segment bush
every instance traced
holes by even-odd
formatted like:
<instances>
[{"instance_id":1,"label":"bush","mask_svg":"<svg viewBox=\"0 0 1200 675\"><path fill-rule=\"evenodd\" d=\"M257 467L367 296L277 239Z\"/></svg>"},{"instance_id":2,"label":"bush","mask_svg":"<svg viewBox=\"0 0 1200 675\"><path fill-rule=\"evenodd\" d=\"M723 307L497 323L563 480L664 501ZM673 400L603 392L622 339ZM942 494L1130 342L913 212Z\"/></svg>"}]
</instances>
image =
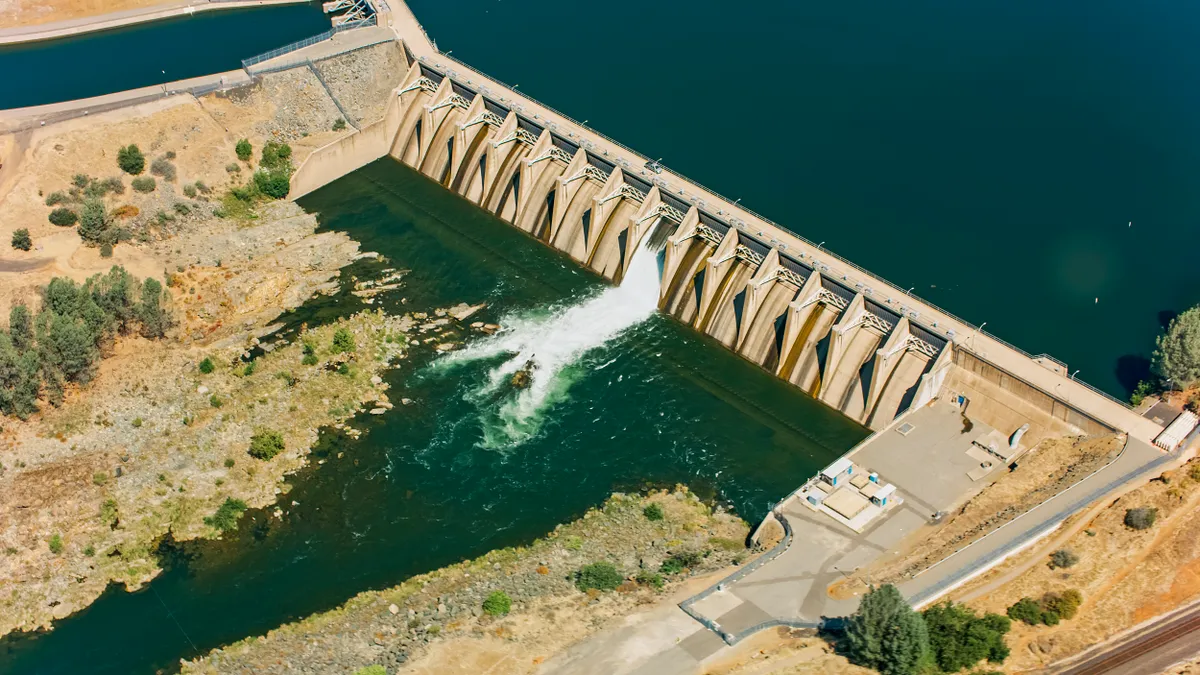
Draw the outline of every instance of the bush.
<instances>
[{"instance_id":1,"label":"bush","mask_svg":"<svg viewBox=\"0 0 1200 675\"><path fill-rule=\"evenodd\" d=\"M241 166L236 163L228 163L225 168L227 172L231 174L233 173L237 173L241 171Z\"/></svg>"},{"instance_id":2,"label":"bush","mask_svg":"<svg viewBox=\"0 0 1200 675\"><path fill-rule=\"evenodd\" d=\"M494 591L487 596L482 605L482 610L490 616L502 616L508 614L511 608L511 599L504 591Z\"/></svg>"},{"instance_id":3,"label":"bush","mask_svg":"<svg viewBox=\"0 0 1200 675\"><path fill-rule=\"evenodd\" d=\"M73 211L64 207L59 207L50 212L48 219L50 223L59 226L66 227L73 226L78 220L78 215Z\"/></svg>"},{"instance_id":4,"label":"bush","mask_svg":"<svg viewBox=\"0 0 1200 675\"><path fill-rule=\"evenodd\" d=\"M219 408L223 405L223 401L219 398L217 394L212 394L209 400L210 406L214 408Z\"/></svg>"},{"instance_id":5,"label":"bush","mask_svg":"<svg viewBox=\"0 0 1200 675\"><path fill-rule=\"evenodd\" d=\"M1010 618L988 613L981 617L964 605L947 602L927 608L922 614L927 627L932 655L942 671L950 673L974 666L978 662L985 659L991 662L1001 662L1010 654L1003 638L1010 629Z\"/></svg>"},{"instance_id":6,"label":"bush","mask_svg":"<svg viewBox=\"0 0 1200 675\"><path fill-rule=\"evenodd\" d=\"M1124 524L1128 527L1135 530L1144 530L1153 526L1157 518L1157 508L1147 507L1137 507L1139 508L1128 509L1124 517Z\"/></svg>"},{"instance_id":7,"label":"bush","mask_svg":"<svg viewBox=\"0 0 1200 675\"><path fill-rule=\"evenodd\" d=\"M48 540L48 545L50 552L56 555L60 554L64 548L64 544L61 535L56 533Z\"/></svg>"},{"instance_id":8,"label":"bush","mask_svg":"<svg viewBox=\"0 0 1200 675\"><path fill-rule=\"evenodd\" d=\"M284 168L290 166L290 161L292 150L289 145L273 141L268 141L264 146L262 150L260 164L264 167L269 169Z\"/></svg>"},{"instance_id":9,"label":"bush","mask_svg":"<svg viewBox=\"0 0 1200 675\"><path fill-rule=\"evenodd\" d=\"M115 528L118 523L118 505L116 501L110 498L101 503L99 514L99 518L102 523L107 525L111 528Z\"/></svg>"},{"instance_id":10,"label":"bush","mask_svg":"<svg viewBox=\"0 0 1200 675\"><path fill-rule=\"evenodd\" d=\"M156 187L156 182L154 178L146 176L136 178L131 181L131 185L135 192L146 193L153 192Z\"/></svg>"},{"instance_id":11,"label":"bush","mask_svg":"<svg viewBox=\"0 0 1200 675\"><path fill-rule=\"evenodd\" d=\"M252 437L248 453L254 458L266 461L271 459L279 454L285 449L283 437L279 432L265 428L258 430Z\"/></svg>"},{"instance_id":12,"label":"bush","mask_svg":"<svg viewBox=\"0 0 1200 675\"><path fill-rule=\"evenodd\" d=\"M72 183L76 188L83 189L88 187L91 181L89 177L85 174L80 173L74 175L72 178Z\"/></svg>"},{"instance_id":13,"label":"bush","mask_svg":"<svg viewBox=\"0 0 1200 675\"><path fill-rule=\"evenodd\" d=\"M236 463L233 458L226 458L224 461L224 465L226 468L230 468L234 467Z\"/></svg>"},{"instance_id":14,"label":"bush","mask_svg":"<svg viewBox=\"0 0 1200 675\"><path fill-rule=\"evenodd\" d=\"M665 515L661 506L657 503L653 503L646 506L643 510L643 514L649 521L659 521L663 520Z\"/></svg>"},{"instance_id":15,"label":"bush","mask_svg":"<svg viewBox=\"0 0 1200 675\"><path fill-rule=\"evenodd\" d=\"M685 551L674 553L663 562L659 570L664 574L676 574L681 572L685 569L696 567L701 561L703 557L700 553L693 551Z\"/></svg>"},{"instance_id":16,"label":"bush","mask_svg":"<svg viewBox=\"0 0 1200 675\"><path fill-rule=\"evenodd\" d=\"M1062 620L1068 620L1075 617L1083 599L1079 591L1073 589L1058 593L1046 593L1039 602L1027 597L1023 598L1008 609L1007 613L1010 618L1032 625L1044 624L1050 626L1056 625Z\"/></svg>"},{"instance_id":17,"label":"bush","mask_svg":"<svg viewBox=\"0 0 1200 675\"><path fill-rule=\"evenodd\" d=\"M353 675L387 675L386 669L380 665L370 665L355 671Z\"/></svg>"},{"instance_id":18,"label":"bush","mask_svg":"<svg viewBox=\"0 0 1200 675\"><path fill-rule=\"evenodd\" d=\"M1065 549L1061 549L1053 552L1050 557L1050 565L1051 569L1060 568L1068 568L1073 566L1079 562L1079 557L1072 551Z\"/></svg>"},{"instance_id":19,"label":"bush","mask_svg":"<svg viewBox=\"0 0 1200 675\"><path fill-rule=\"evenodd\" d=\"M99 250L100 256L103 258L111 258L113 254L113 244L105 242L100 245Z\"/></svg>"},{"instance_id":20,"label":"bush","mask_svg":"<svg viewBox=\"0 0 1200 675\"><path fill-rule=\"evenodd\" d=\"M244 501L234 498L227 498L212 516L203 518L205 524L222 532L233 531L237 529L237 522L247 509L247 505Z\"/></svg>"},{"instance_id":21,"label":"bush","mask_svg":"<svg viewBox=\"0 0 1200 675\"><path fill-rule=\"evenodd\" d=\"M1164 334L1158 337L1151 362L1151 371L1164 380L1170 380L1175 388L1186 389L1200 382L1200 306L1189 309L1171 320Z\"/></svg>"},{"instance_id":22,"label":"bush","mask_svg":"<svg viewBox=\"0 0 1200 675\"><path fill-rule=\"evenodd\" d=\"M613 564L605 561L599 561L585 566L578 571L575 576L576 587L581 591L585 592L591 589L595 589L603 591L610 591L615 589L624 581L624 577Z\"/></svg>"},{"instance_id":23,"label":"bush","mask_svg":"<svg viewBox=\"0 0 1200 675\"><path fill-rule=\"evenodd\" d=\"M928 630L922 615L913 610L893 585L889 584L871 590L864 596L856 612L847 619L845 633L846 655L852 663L877 670L884 675L913 675L921 670L928 657L930 648Z\"/></svg>"},{"instance_id":24,"label":"bush","mask_svg":"<svg viewBox=\"0 0 1200 675\"><path fill-rule=\"evenodd\" d=\"M243 138L237 141L235 148L235 152L238 159L242 161L249 161L253 153L252 147L248 139Z\"/></svg>"},{"instance_id":25,"label":"bush","mask_svg":"<svg viewBox=\"0 0 1200 675\"><path fill-rule=\"evenodd\" d=\"M318 358L313 354L305 354L302 359L302 365L309 366L318 364Z\"/></svg>"},{"instance_id":26,"label":"bush","mask_svg":"<svg viewBox=\"0 0 1200 675\"><path fill-rule=\"evenodd\" d=\"M284 199L290 191L290 172L280 169L275 169L270 171L259 171L254 174L254 183L257 190L264 195L277 199Z\"/></svg>"},{"instance_id":27,"label":"bush","mask_svg":"<svg viewBox=\"0 0 1200 675\"><path fill-rule=\"evenodd\" d=\"M661 589L665 584L664 578L661 574L642 569L637 575L635 579L639 584L652 587L656 589Z\"/></svg>"},{"instance_id":28,"label":"bush","mask_svg":"<svg viewBox=\"0 0 1200 675\"><path fill-rule=\"evenodd\" d=\"M188 198L193 199L197 197L197 190L195 186L191 184L183 185L182 191L184 195Z\"/></svg>"},{"instance_id":29,"label":"bush","mask_svg":"<svg viewBox=\"0 0 1200 675\"><path fill-rule=\"evenodd\" d=\"M68 197L63 191L55 191L45 198L45 204L48 206L56 206L56 205L68 202Z\"/></svg>"},{"instance_id":30,"label":"bush","mask_svg":"<svg viewBox=\"0 0 1200 675\"><path fill-rule=\"evenodd\" d=\"M253 375L256 370L257 365L257 361L251 361L243 368L243 376L249 376Z\"/></svg>"},{"instance_id":31,"label":"bush","mask_svg":"<svg viewBox=\"0 0 1200 675\"><path fill-rule=\"evenodd\" d=\"M332 131L340 131L345 129L347 125L346 120L342 118L338 118L332 125Z\"/></svg>"},{"instance_id":32,"label":"bush","mask_svg":"<svg viewBox=\"0 0 1200 675\"><path fill-rule=\"evenodd\" d=\"M176 168L172 162L165 157L159 157L152 162L150 169L151 174L160 177L169 182L175 182L177 175Z\"/></svg>"},{"instance_id":33,"label":"bush","mask_svg":"<svg viewBox=\"0 0 1200 675\"><path fill-rule=\"evenodd\" d=\"M1047 613L1051 613L1064 620L1069 620L1075 617L1083 599L1081 593L1073 588L1061 593L1047 593L1043 598L1041 603Z\"/></svg>"},{"instance_id":34,"label":"bush","mask_svg":"<svg viewBox=\"0 0 1200 675\"><path fill-rule=\"evenodd\" d=\"M356 348L355 339L348 329L344 328L338 328L334 334L332 342L332 349L334 353L339 353L354 352Z\"/></svg>"},{"instance_id":35,"label":"bush","mask_svg":"<svg viewBox=\"0 0 1200 675\"><path fill-rule=\"evenodd\" d=\"M17 250L28 251L32 248L32 240L27 228L20 228L15 230L12 236L11 243L12 247Z\"/></svg>"},{"instance_id":36,"label":"bush","mask_svg":"<svg viewBox=\"0 0 1200 675\"><path fill-rule=\"evenodd\" d=\"M1042 623L1043 611L1039 603L1031 598L1025 596L1008 608L1006 613L1011 619L1021 621L1029 625L1037 625Z\"/></svg>"},{"instance_id":37,"label":"bush","mask_svg":"<svg viewBox=\"0 0 1200 675\"><path fill-rule=\"evenodd\" d=\"M196 190L202 194L207 195L211 193L212 189L208 186L201 180L197 180L194 184Z\"/></svg>"},{"instance_id":38,"label":"bush","mask_svg":"<svg viewBox=\"0 0 1200 675\"><path fill-rule=\"evenodd\" d=\"M137 175L142 173L145 167L145 157L136 145L132 144L119 149L117 159L119 168L126 173L133 175Z\"/></svg>"},{"instance_id":39,"label":"bush","mask_svg":"<svg viewBox=\"0 0 1200 675\"><path fill-rule=\"evenodd\" d=\"M214 364L210 357L206 357L199 363L198 367L199 371L203 374L209 374L213 372L215 368Z\"/></svg>"},{"instance_id":40,"label":"bush","mask_svg":"<svg viewBox=\"0 0 1200 675\"><path fill-rule=\"evenodd\" d=\"M1140 405L1146 397L1153 392L1153 387L1150 382L1142 379L1136 386L1130 396L1130 404L1136 407Z\"/></svg>"}]
</instances>

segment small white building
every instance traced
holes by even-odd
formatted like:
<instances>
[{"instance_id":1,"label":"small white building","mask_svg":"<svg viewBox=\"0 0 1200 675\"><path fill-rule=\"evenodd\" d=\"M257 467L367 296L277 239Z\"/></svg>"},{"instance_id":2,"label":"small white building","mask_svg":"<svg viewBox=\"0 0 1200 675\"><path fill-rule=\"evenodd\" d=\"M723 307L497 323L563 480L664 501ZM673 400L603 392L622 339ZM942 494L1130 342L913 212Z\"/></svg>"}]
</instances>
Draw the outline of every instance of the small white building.
<instances>
[{"instance_id":1,"label":"small white building","mask_svg":"<svg viewBox=\"0 0 1200 675\"><path fill-rule=\"evenodd\" d=\"M1195 428L1200 421L1196 414L1189 411L1184 411L1177 416L1154 440L1155 445L1169 452L1174 451Z\"/></svg>"},{"instance_id":2,"label":"small white building","mask_svg":"<svg viewBox=\"0 0 1200 675\"><path fill-rule=\"evenodd\" d=\"M843 476L852 475L854 464L848 459L843 457L838 459L820 472L820 479L827 484L836 486L839 485L839 481Z\"/></svg>"},{"instance_id":3,"label":"small white building","mask_svg":"<svg viewBox=\"0 0 1200 675\"><path fill-rule=\"evenodd\" d=\"M893 484L886 484L881 487L874 495L870 497L871 502L878 506L883 507L887 505L889 497L895 493L897 487Z\"/></svg>"}]
</instances>

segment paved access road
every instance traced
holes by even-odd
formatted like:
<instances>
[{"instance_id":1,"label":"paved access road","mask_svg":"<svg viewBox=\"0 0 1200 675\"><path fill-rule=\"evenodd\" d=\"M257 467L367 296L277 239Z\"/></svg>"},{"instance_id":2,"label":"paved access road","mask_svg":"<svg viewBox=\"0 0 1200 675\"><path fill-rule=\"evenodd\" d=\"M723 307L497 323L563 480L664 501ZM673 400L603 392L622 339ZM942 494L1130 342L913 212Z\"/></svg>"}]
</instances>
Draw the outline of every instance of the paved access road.
<instances>
[{"instance_id":1,"label":"paved access road","mask_svg":"<svg viewBox=\"0 0 1200 675\"><path fill-rule=\"evenodd\" d=\"M1172 665L1195 657L1200 651L1200 603L1183 612L1167 616L1124 638L1083 661L1077 664L1051 670L1055 675L1099 675L1109 673L1124 675L1158 675Z\"/></svg>"}]
</instances>

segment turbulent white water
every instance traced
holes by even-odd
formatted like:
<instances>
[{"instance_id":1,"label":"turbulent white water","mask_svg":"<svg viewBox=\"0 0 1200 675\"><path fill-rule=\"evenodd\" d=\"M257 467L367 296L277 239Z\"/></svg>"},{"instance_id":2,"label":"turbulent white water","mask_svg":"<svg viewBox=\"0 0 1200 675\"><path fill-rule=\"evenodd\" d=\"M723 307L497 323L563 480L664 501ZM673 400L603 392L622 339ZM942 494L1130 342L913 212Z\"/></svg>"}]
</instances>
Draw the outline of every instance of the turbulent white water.
<instances>
[{"instance_id":1,"label":"turbulent white water","mask_svg":"<svg viewBox=\"0 0 1200 675\"><path fill-rule=\"evenodd\" d=\"M656 309L659 286L656 252L648 235L634 256L620 286L607 288L597 294L572 304L539 313L527 312L506 317L502 320L503 330L444 357L441 367L509 357L489 371L487 377L467 392L467 398L480 407L484 447L495 449L512 449L540 432L547 411L555 404L566 400L570 385L585 373L576 365L585 354L650 317ZM526 389L515 389L511 383L512 376L528 364L532 365L530 383Z\"/></svg>"}]
</instances>

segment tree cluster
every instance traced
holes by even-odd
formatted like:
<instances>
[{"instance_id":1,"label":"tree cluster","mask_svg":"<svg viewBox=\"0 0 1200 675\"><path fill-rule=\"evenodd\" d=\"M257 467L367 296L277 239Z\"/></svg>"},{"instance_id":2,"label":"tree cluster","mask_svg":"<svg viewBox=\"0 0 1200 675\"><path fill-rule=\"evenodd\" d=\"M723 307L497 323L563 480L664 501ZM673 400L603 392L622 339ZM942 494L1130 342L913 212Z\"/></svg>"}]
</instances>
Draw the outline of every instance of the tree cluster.
<instances>
[{"instance_id":1,"label":"tree cluster","mask_svg":"<svg viewBox=\"0 0 1200 675\"><path fill-rule=\"evenodd\" d=\"M1023 598L1012 605L1007 611L1008 616L1014 620L1018 620L1030 625L1037 625L1042 624L1051 626L1056 625L1062 620L1069 620L1075 617L1082 602L1082 595L1075 588L1059 593L1047 593L1039 600L1027 597Z\"/></svg>"},{"instance_id":2,"label":"tree cluster","mask_svg":"<svg viewBox=\"0 0 1200 675\"><path fill-rule=\"evenodd\" d=\"M846 655L855 664L875 669L884 675L911 675L930 672L953 672L972 667L982 660L1001 662L1010 654L1004 638L1010 628L1009 618L994 614L978 615L967 607L947 602L931 607L920 613L912 609L894 586L889 584L871 590L864 596L859 608L846 622L844 646Z\"/></svg>"},{"instance_id":3,"label":"tree cluster","mask_svg":"<svg viewBox=\"0 0 1200 675\"><path fill-rule=\"evenodd\" d=\"M25 418L37 410L38 399L44 395L51 404L58 405L68 383L86 384L93 376L103 353L117 336L140 332L144 337L161 338L171 322L165 303L166 294L162 284L151 278L141 282L120 267L115 266L106 274L97 274L80 285L67 278L56 277L43 289L43 308L34 316L25 305L15 305L10 312L8 331L0 331L0 413Z\"/></svg>"},{"instance_id":4,"label":"tree cluster","mask_svg":"<svg viewBox=\"0 0 1200 675\"><path fill-rule=\"evenodd\" d=\"M1164 334L1157 338L1156 347L1151 360L1151 372L1160 379L1167 388L1178 389L1187 389L1200 383L1200 306L1189 309L1170 321Z\"/></svg>"}]
</instances>

